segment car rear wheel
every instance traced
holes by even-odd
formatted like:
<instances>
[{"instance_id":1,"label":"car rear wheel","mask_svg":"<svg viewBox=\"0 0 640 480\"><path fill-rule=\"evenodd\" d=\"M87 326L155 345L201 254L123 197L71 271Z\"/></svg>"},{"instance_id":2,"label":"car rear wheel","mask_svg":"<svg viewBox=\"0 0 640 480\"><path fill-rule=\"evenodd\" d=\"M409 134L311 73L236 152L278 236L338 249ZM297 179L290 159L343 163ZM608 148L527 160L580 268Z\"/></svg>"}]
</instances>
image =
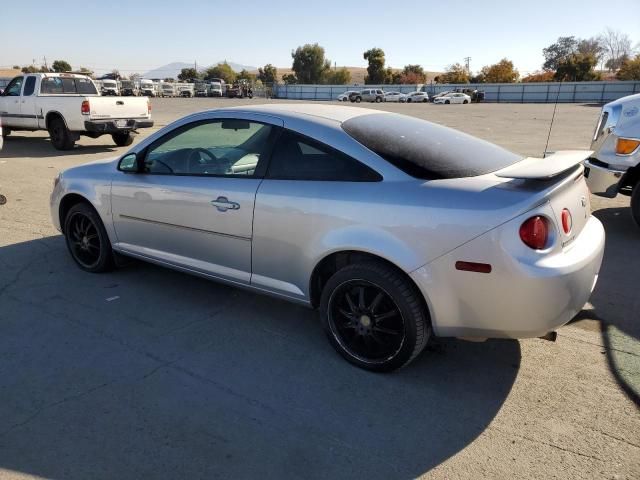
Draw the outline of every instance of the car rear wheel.
<instances>
[{"instance_id":1,"label":"car rear wheel","mask_svg":"<svg viewBox=\"0 0 640 480\"><path fill-rule=\"evenodd\" d=\"M129 132L123 132L117 133L112 134L112 138L115 144L120 147L129 146L133 143L133 135Z\"/></svg>"},{"instance_id":2,"label":"car rear wheel","mask_svg":"<svg viewBox=\"0 0 640 480\"><path fill-rule=\"evenodd\" d=\"M51 120L48 130L52 144L58 150L70 150L74 147L75 141L61 118L57 117Z\"/></svg>"},{"instance_id":3,"label":"car rear wheel","mask_svg":"<svg viewBox=\"0 0 640 480\"><path fill-rule=\"evenodd\" d=\"M356 103L360 103L362 100L362 98L358 96L359 97L355 97L355 101Z\"/></svg>"},{"instance_id":4,"label":"car rear wheel","mask_svg":"<svg viewBox=\"0 0 640 480\"><path fill-rule=\"evenodd\" d=\"M640 183L636 183L635 187L634 187L631 199L631 212L634 220L636 224L640 227Z\"/></svg>"},{"instance_id":5,"label":"car rear wheel","mask_svg":"<svg viewBox=\"0 0 640 480\"><path fill-rule=\"evenodd\" d=\"M334 274L328 281L322 292L320 310L324 329L332 346L349 362L361 368L378 372L392 371L409 363L424 349L429 339L431 330L429 317L419 291L402 273L382 263L367 262L346 266Z\"/></svg>"},{"instance_id":6,"label":"car rear wheel","mask_svg":"<svg viewBox=\"0 0 640 480\"><path fill-rule=\"evenodd\" d=\"M451 101L447 100L443 103L448 104L450 104L450 102Z\"/></svg>"},{"instance_id":7,"label":"car rear wheel","mask_svg":"<svg viewBox=\"0 0 640 480\"><path fill-rule=\"evenodd\" d=\"M346 97L342 99L343 102L347 102L348 100L348 98Z\"/></svg>"},{"instance_id":8,"label":"car rear wheel","mask_svg":"<svg viewBox=\"0 0 640 480\"><path fill-rule=\"evenodd\" d=\"M421 101L424 103L428 102L428 101L426 98Z\"/></svg>"},{"instance_id":9,"label":"car rear wheel","mask_svg":"<svg viewBox=\"0 0 640 480\"><path fill-rule=\"evenodd\" d=\"M380 103L382 100L382 98L380 97L376 97L375 101L376 103Z\"/></svg>"},{"instance_id":10,"label":"car rear wheel","mask_svg":"<svg viewBox=\"0 0 640 480\"><path fill-rule=\"evenodd\" d=\"M79 203L71 207L65 218L64 225L64 232L67 246L73 259L81 269L93 273L105 272L113 269L114 261L111 244L103 224L96 211L86 203Z\"/></svg>"}]
</instances>

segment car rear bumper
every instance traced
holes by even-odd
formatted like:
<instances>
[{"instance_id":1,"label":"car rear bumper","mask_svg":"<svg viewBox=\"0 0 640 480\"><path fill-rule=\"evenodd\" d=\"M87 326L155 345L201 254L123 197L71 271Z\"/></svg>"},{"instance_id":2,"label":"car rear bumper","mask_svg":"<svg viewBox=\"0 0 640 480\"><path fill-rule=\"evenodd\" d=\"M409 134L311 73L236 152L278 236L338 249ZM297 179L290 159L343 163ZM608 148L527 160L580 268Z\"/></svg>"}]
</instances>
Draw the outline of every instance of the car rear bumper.
<instances>
[{"instance_id":1,"label":"car rear bumper","mask_svg":"<svg viewBox=\"0 0 640 480\"><path fill-rule=\"evenodd\" d=\"M606 166L593 162L588 159L584 161L586 181L590 191L595 195L604 197L613 198L618 194L618 185L625 172L611 169Z\"/></svg>"},{"instance_id":2,"label":"car rear bumper","mask_svg":"<svg viewBox=\"0 0 640 480\"><path fill-rule=\"evenodd\" d=\"M541 336L567 323L583 308L596 284L603 256L605 240L604 228L598 219L590 217L583 229L570 246L554 254L542 255L534 262L520 259L505 252L499 238L499 228L468 243L411 273L413 279L424 295L431 314L435 334L439 336L501 338L529 338ZM455 263L460 260L475 261L487 250L497 251L491 262L492 270L488 274L456 270Z\"/></svg>"},{"instance_id":3,"label":"car rear bumper","mask_svg":"<svg viewBox=\"0 0 640 480\"><path fill-rule=\"evenodd\" d=\"M118 119L109 119L107 120L101 120L85 121L84 124L85 130L92 133L102 133L107 134L132 131L141 128L151 128L154 124L153 120ZM124 120L126 122L124 126L119 126L115 123L120 120Z\"/></svg>"}]
</instances>

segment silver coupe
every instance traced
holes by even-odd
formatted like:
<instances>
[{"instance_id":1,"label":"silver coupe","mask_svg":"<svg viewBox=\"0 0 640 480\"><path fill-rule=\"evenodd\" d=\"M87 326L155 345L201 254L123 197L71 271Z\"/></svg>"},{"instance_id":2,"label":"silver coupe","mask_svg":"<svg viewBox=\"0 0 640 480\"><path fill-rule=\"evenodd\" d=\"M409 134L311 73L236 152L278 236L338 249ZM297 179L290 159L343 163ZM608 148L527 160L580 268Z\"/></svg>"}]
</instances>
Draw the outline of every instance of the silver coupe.
<instances>
[{"instance_id":1,"label":"silver coupe","mask_svg":"<svg viewBox=\"0 0 640 480\"><path fill-rule=\"evenodd\" d=\"M424 349L431 336L524 338L543 336L564 324L582 309L595 286L603 254L605 235L601 223L592 216L581 163L591 152L570 150L542 158L526 158L460 132L415 118L363 108L322 105L284 104L220 109L189 115L160 130L117 158L70 168L57 177L51 199L52 222L65 236L70 254L82 270L101 273L114 267L121 256L133 257L318 308L328 339L339 353L355 365L374 371L389 371L406 365Z\"/></svg>"}]
</instances>

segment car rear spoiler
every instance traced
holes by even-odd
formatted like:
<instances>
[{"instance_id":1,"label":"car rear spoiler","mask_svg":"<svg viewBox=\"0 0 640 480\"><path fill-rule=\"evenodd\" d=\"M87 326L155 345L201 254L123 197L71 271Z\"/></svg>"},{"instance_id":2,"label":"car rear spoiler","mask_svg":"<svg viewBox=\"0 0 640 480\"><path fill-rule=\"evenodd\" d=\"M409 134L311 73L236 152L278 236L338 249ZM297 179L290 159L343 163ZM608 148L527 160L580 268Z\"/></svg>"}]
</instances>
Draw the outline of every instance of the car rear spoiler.
<instances>
[{"instance_id":1,"label":"car rear spoiler","mask_svg":"<svg viewBox=\"0 0 640 480\"><path fill-rule=\"evenodd\" d=\"M558 175L572 168L590 157L593 151L583 150L567 150L553 153L543 158L529 157L525 158L521 161L495 172L496 176L504 178L525 179L547 179Z\"/></svg>"}]
</instances>

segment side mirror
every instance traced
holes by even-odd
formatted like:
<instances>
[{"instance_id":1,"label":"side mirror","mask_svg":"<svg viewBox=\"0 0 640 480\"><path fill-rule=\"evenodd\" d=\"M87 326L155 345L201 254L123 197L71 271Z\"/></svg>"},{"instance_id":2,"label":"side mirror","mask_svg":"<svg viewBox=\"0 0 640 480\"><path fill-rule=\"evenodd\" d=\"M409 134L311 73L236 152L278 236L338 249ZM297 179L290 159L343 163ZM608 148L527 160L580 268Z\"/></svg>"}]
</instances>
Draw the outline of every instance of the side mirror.
<instances>
[{"instance_id":1,"label":"side mirror","mask_svg":"<svg viewBox=\"0 0 640 480\"><path fill-rule=\"evenodd\" d=\"M138 159L136 153L130 153L121 158L118 164L118 170L129 173L137 173L139 169L138 166Z\"/></svg>"}]
</instances>

